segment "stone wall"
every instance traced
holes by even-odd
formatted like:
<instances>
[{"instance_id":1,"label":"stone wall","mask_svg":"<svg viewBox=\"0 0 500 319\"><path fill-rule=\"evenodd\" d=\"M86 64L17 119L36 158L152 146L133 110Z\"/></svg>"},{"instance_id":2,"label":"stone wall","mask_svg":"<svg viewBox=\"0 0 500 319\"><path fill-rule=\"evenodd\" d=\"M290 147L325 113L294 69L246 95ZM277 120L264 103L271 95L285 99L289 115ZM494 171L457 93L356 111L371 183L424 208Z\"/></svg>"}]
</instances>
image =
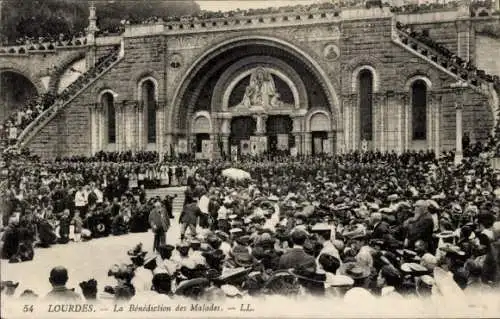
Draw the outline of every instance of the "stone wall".
<instances>
[{"instance_id":1,"label":"stone wall","mask_svg":"<svg viewBox=\"0 0 500 319\"><path fill-rule=\"evenodd\" d=\"M340 39L334 42L340 49L340 58L332 63L323 58L323 48L333 40L319 41L302 36L305 31L299 28L289 29L262 30L250 32L219 33L197 38L186 36L192 43L183 42L179 36L124 37L125 56L114 67L92 84L61 113L39 132L30 144L34 153L47 157L56 155L65 156L79 154L90 154L92 137L90 107L98 103L98 96L104 89L115 92L115 107L117 111L117 150L136 149L139 131L137 112L139 108L136 102L140 97L138 84L141 79L152 77L157 83L159 105L157 126L159 131L158 144L165 149L168 142L163 138L171 130L167 125L166 114L172 103L172 97L181 80L197 58L214 45L241 35L274 37L292 42L312 57L326 71L328 79L341 99L342 105L335 105L343 110L343 118L337 119L346 134L347 149L358 147L359 125L356 110L358 98L353 76L361 66L369 66L375 71L374 124L374 142L380 150L418 148L423 146L411 141L408 136L409 128L406 115L409 111L409 85L414 79L425 78L430 82L428 141L424 148L452 149L455 145L455 107L456 93L449 90L449 86L457 80L391 40L392 19L386 17L367 20L348 20L342 22ZM473 141L486 139L492 124L492 115L486 97L472 90L467 90L464 100L464 131L470 133ZM457 30L454 23L432 24L431 36L449 44L450 49L456 48ZM173 70L168 62L171 55L182 53L182 67ZM97 47L96 57L104 55L112 47ZM306 33L315 34L313 28Z\"/></svg>"}]
</instances>

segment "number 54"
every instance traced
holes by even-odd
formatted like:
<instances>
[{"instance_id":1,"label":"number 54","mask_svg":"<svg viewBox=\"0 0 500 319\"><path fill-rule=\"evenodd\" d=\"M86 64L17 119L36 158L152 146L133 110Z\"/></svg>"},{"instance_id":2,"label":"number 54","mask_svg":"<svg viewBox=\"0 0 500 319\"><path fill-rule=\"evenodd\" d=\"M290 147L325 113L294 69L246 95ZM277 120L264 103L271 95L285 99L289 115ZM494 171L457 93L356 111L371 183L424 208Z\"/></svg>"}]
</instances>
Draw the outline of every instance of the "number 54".
<instances>
[{"instance_id":1,"label":"number 54","mask_svg":"<svg viewBox=\"0 0 500 319\"><path fill-rule=\"evenodd\" d=\"M23 310L23 312L33 312L34 308L34 306L32 305L24 305Z\"/></svg>"}]
</instances>

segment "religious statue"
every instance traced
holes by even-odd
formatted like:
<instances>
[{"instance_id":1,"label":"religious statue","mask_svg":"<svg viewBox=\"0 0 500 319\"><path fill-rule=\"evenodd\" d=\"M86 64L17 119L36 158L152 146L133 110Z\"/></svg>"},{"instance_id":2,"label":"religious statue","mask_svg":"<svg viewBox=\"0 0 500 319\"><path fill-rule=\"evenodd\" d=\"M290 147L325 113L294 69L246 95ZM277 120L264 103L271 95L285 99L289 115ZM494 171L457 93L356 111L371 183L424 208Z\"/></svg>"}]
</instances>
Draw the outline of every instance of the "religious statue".
<instances>
[{"instance_id":1,"label":"religious statue","mask_svg":"<svg viewBox=\"0 0 500 319\"><path fill-rule=\"evenodd\" d=\"M250 84L246 87L244 96L242 102L237 106L241 106L249 108L254 107L279 107L283 105L283 103L280 99L280 95L276 92L275 84L270 72L261 67L256 68L250 76Z\"/></svg>"}]
</instances>

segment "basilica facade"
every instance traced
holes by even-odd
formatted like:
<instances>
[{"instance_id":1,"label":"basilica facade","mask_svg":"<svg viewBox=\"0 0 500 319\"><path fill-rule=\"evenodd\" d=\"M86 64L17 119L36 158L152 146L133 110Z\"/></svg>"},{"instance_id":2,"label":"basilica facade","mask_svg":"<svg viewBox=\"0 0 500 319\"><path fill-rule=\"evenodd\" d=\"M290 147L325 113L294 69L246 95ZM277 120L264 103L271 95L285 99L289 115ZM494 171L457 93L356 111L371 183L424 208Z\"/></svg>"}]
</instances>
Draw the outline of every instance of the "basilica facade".
<instances>
[{"instance_id":1,"label":"basilica facade","mask_svg":"<svg viewBox=\"0 0 500 319\"><path fill-rule=\"evenodd\" d=\"M128 151L153 150L165 154L191 153L201 158L215 158L225 154L257 154L267 151L282 151L292 155L333 154L356 150L404 151L409 149L442 151L455 148L457 134L468 133L474 142L486 140L495 124L495 110L498 105L498 97L488 84L470 77L463 79L440 54L397 28L397 21L410 22L410 18L393 14L386 8L359 8L306 13L300 12L188 22L174 22L145 25L128 25L124 34L114 37L97 37L90 31L85 48L85 72L93 74L89 80L56 109L21 135L20 145L29 147L42 156L90 155L100 151ZM430 36L442 39L442 43L462 57L472 59L475 55L473 20L460 18L459 11L431 29ZM424 29L436 22L437 17L423 17L414 24L415 29ZM94 29L96 20L91 15L89 31Z\"/></svg>"}]
</instances>

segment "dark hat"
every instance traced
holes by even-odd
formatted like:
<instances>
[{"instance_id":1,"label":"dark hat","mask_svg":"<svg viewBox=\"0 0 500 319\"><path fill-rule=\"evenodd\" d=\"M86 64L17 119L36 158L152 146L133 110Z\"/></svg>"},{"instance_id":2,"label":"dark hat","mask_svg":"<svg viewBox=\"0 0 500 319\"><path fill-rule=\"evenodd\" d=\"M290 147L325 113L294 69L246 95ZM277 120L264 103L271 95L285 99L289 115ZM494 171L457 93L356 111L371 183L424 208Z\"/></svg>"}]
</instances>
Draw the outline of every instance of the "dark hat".
<instances>
[{"instance_id":1,"label":"dark hat","mask_svg":"<svg viewBox=\"0 0 500 319\"><path fill-rule=\"evenodd\" d=\"M414 276L421 276L427 274L429 271L426 267L416 263L403 263L400 268L403 273L410 274Z\"/></svg>"},{"instance_id":2,"label":"dark hat","mask_svg":"<svg viewBox=\"0 0 500 319\"><path fill-rule=\"evenodd\" d=\"M26 289L20 294L20 298L30 299L34 299L38 298L38 296L34 291L30 289Z\"/></svg>"},{"instance_id":3,"label":"dark hat","mask_svg":"<svg viewBox=\"0 0 500 319\"><path fill-rule=\"evenodd\" d=\"M91 279L87 281L83 281L79 283L79 285L82 290L86 290L97 289L97 281L95 279Z\"/></svg>"},{"instance_id":4,"label":"dark hat","mask_svg":"<svg viewBox=\"0 0 500 319\"><path fill-rule=\"evenodd\" d=\"M186 280L181 282L177 288L175 292L176 295L188 296L196 295L202 292L205 288L209 286L210 282L208 279L204 278L194 278L196 279Z\"/></svg>"},{"instance_id":5,"label":"dark hat","mask_svg":"<svg viewBox=\"0 0 500 319\"><path fill-rule=\"evenodd\" d=\"M355 280L365 279L369 276L371 272L369 268L367 267L362 266L355 262L347 262L340 266L339 270L339 274L348 276Z\"/></svg>"},{"instance_id":6,"label":"dark hat","mask_svg":"<svg viewBox=\"0 0 500 319\"><path fill-rule=\"evenodd\" d=\"M227 282L246 276L251 270L251 268L240 267L236 268L228 269L221 274L217 279L218 281L223 282Z\"/></svg>"},{"instance_id":7,"label":"dark hat","mask_svg":"<svg viewBox=\"0 0 500 319\"><path fill-rule=\"evenodd\" d=\"M235 242L236 241L239 244L244 246L248 246L250 244L250 240L251 240L250 236L246 235L236 238Z\"/></svg>"},{"instance_id":8,"label":"dark hat","mask_svg":"<svg viewBox=\"0 0 500 319\"><path fill-rule=\"evenodd\" d=\"M234 263L239 266L242 267L248 267L254 264L255 261L252 255L250 254L249 249L241 246L237 247L236 245L230 253L230 254L233 258Z\"/></svg>"},{"instance_id":9,"label":"dark hat","mask_svg":"<svg viewBox=\"0 0 500 319\"><path fill-rule=\"evenodd\" d=\"M318 261L319 263L325 271L335 274L341 264L340 260L336 257L332 255L324 253L319 255Z\"/></svg>"}]
</instances>

